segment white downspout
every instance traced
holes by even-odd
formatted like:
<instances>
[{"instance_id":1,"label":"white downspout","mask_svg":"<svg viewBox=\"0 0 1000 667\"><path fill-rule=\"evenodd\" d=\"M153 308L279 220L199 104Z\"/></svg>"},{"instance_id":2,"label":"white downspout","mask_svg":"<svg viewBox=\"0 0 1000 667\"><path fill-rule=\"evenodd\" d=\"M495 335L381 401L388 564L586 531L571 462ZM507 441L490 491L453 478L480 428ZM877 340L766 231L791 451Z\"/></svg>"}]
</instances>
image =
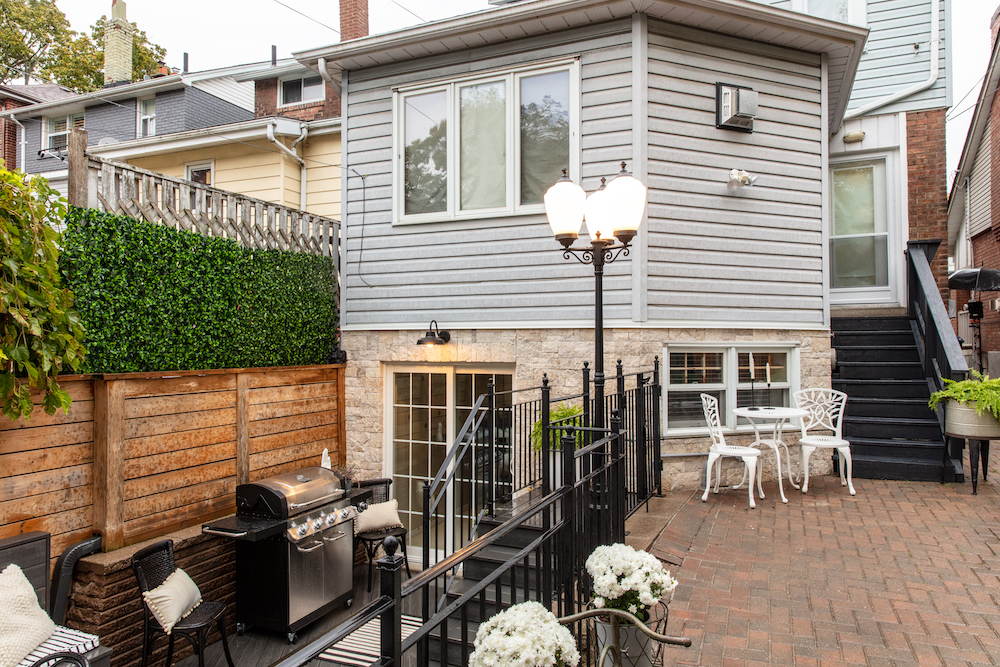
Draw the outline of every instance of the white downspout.
<instances>
[{"instance_id":1,"label":"white downspout","mask_svg":"<svg viewBox=\"0 0 1000 667\"><path fill-rule=\"evenodd\" d=\"M331 74L327 71L326 60L323 56L318 59L317 66L321 77L339 97L342 97L342 88L340 82L333 79Z\"/></svg>"},{"instance_id":2,"label":"white downspout","mask_svg":"<svg viewBox=\"0 0 1000 667\"><path fill-rule=\"evenodd\" d=\"M973 248L971 241L971 233L970 226L971 222L970 213L970 177L968 176L964 180L965 198L965 237L964 241L968 256L968 266L974 267ZM957 269L965 267L956 266Z\"/></svg>"},{"instance_id":3,"label":"white downspout","mask_svg":"<svg viewBox=\"0 0 1000 667\"><path fill-rule=\"evenodd\" d=\"M26 128L21 122L16 119L15 114L11 113L9 117L12 122L19 127L21 131L20 170L22 173L26 173Z\"/></svg>"},{"instance_id":4,"label":"white downspout","mask_svg":"<svg viewBox=\"0 0 1000 667\"><path fill-rule=\"evenodd\" d=\"M930 71L927 79L910 87L869 103L844 115L844 121L866 114L872 111L927 89L934 85L939 75L939 61L940 41L939 37L940 11L940 0L932 0L931 7L931 38L930 42L931 56Z\"/></svg>"},{"instance_id":5,"label":"white downspout","mask_svg":"<svg viewBox=\"0 0 1000 667\"><path fill-rule=\"evenodd\" d=\"M300 166L300 210L305 211L307 199L307 169L305 160L294 150L297 145L307 138L308 128L305 124L300 125L300 135L292 144L291 149L287 147L275 137L274 131L275 127L275 123L271 123L267 125L267 139L277 146L285 153L295 160Z\"/></svg>"}]
</instances>

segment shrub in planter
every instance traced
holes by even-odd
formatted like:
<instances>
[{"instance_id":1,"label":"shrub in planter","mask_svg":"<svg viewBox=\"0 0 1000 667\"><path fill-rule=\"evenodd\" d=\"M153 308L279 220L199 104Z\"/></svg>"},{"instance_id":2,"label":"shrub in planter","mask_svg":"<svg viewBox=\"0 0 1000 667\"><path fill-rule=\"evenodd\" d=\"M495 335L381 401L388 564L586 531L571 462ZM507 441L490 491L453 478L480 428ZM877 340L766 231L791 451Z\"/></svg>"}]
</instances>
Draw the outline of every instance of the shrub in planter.
<instances>
[{"instance_id":1,"label":"shrub in planter","mask_svg":"<svg viewBox=\"0 0 1000 667\"><path fill-rule=\"evenodd\" d=\"M571 418L579 415L583 413L583 407L579 405L562 404L550 410L549 419L550 424L554 424L558 426L563 420L571 421ZM530 436L532 447L535 451L541 451L542 447L542 420L537 420L533 426ZM584 432L578 430L575 434L577 448L584 446L585 442L584 437ZM560 449L560 444L557 437L555 440L550 441L550 448L554 450Z\"/></svg>"},{"instance_id":2,"label":"shrub in planter","mask_svg":"<svg viewBox=\"0 0 1000 667\"><path fill-rule=\"evenodd\" d=\"M946 417L946 432L950 435L978 439L1000 438L1000 378L993 379L972 371L972 378L959 381L944 379L945 387L931 395L929 405L933 410L945 401Z\"/></svg>"}]
</instances>

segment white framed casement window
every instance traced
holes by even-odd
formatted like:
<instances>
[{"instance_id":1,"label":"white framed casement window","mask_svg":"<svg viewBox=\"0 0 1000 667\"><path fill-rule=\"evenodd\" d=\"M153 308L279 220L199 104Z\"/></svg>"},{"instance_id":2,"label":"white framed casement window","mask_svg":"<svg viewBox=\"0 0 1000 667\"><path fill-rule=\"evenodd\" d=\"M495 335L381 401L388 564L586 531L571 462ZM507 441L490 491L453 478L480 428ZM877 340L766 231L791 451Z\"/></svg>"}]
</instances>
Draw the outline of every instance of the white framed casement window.
<instances>
[{"instance_id":1,"label":"white framed casement window","mask_svg":"<svg viewBox=\"0 0 1000 667\"><path fill-rule=\"evenodd\" d=\"M138 117L137 126L137 136L141 138L155 136L156 106L156 98L139 99L137 106L137 113Z\"/></svg>"},{"instance_id":2,"label":"white framed casement window","mask_svg":"<svg viewBox=\"0 0 1000 667\"><path fill-rule=\"evenodd\" d=\"M319 75L279 81L279 95L278 106L284 106L325 100L325 93L324 82Z\"/></svg>"},{"instance_id":3,"label":"white framed casement window","mask_svg":"<svg viewBox=\"0 0 1000 667\"><path fill-rule=\"evenodd\" d=\"M202 185L213 186L214 160L202 160L204 161L193 162L185 164L185 171L186 179Z\"/></svg>"},{"instance_id":4,"label":"white framed casement window","mask_svg":"<svg viewBox=\"0 0 1000 667\"><path fill-rule=\"evenodd\" d=\"M663 353L667 362L663 412L665 433L671 436L704 435L707 431L700 395L704 393L711 394L718 400L723 428L739 431L753 431L744 418L736 418L732 412L735 408L749 406L791 406L792 393L799 388L799 347L797 343L773 343L748 345L744 343L721 342L717 343L683 344L668 344ZM750 363L751 353L754 361L754 381L751 386ZM770 364L771 384L767 385L767 370Z\"/></svg>"},{"instance_id":5,"label":"white framed casement window","mask_svg":"<svg viewBox=\"0 0 1000 667\"><path fill-rule=\"evenodd\" d=\"M544 213L543 195L567 167L572 178L577 178L579 146L579 67L577 61L568 61L395 90L393 98L394 138L394 222L413 223Z\"/></svg>"},{"instance_id":6,"label":"white framed casement window","mask_svg":"<svg viewBox=\"0 0 1000 667\"><path fill-rule=\"evenodd\" d=\"M43 124L43 129L46 135L42 140L41 145L49 149L60 149L65 148L68 144L69 131L72 129L84 129L84 112L49 118Z\"/></svg>"},{"instance_id":7,"label":"white framed casement window","mask_svg":"<svg viewBox=\"0 0 1000 667\"><path fill-rule=\"evenodd\" d=\"M791 0L791 9L817 17L863 27L867 26L867 0Z\"/></svg>"}]
</instances>

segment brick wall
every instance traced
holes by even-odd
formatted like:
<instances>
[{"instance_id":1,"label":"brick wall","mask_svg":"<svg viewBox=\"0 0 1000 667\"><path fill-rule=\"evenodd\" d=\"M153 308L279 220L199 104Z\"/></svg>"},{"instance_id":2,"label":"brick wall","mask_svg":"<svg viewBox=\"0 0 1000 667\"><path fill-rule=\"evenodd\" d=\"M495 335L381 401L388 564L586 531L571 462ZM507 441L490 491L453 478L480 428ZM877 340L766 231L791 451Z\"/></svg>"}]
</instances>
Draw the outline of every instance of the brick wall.
<instances>
[{"instance_id":1,"label":"brick wall","mask_svg":"<svg viewBox=\"0 0 1000 667\"><path fill-rule=\"evenodd\" d=\"M19 148L18 139L18 126L8 119L4 118L0 120L0 158L4 163L5 167L10 170L18 168L19 164L17 157ZM26 103L15 100L5 99L0 102L0 110L4 111L26 106Z\"/></svg>"},{"instance_id":2,"label":"brick wall","mask_svg":"<svg viewBox=\"0 0 1000 667\"><path fill-rule=\"evenodd\" d=\"M255 81L255 117L281 116L303 121L309 121L327 118L339 117L341 113L341 100L328 86L324 86L325 96L324 101L316 101L282 107L277 107L279 78L259 80Z\"/></svg>"},{"instance_id":3,"label":"brick wall","mask_svg":"<svg viewBox=\"0 0 1000 667\"><path fill-rule=\"evenodd\" d=\"M906 116L909 235L910 240L941 239L941 245L931 264L931 268L937 279L942 298L947 303L949 296L947 284L947 237L947 198L945 122L946 109L937 109L920 112L908 112Z\"/></svg>"},{"instance_id":4,"label":"brick wall","mask_svg":"<svg viewBox=\"0 0 1000 667\"><path fill-rule=\"evenodd\" d=\"M369 32L368 9L368 0L340 0L340 25L342 42L367 36Z\"/></svg>"}]
</instances>

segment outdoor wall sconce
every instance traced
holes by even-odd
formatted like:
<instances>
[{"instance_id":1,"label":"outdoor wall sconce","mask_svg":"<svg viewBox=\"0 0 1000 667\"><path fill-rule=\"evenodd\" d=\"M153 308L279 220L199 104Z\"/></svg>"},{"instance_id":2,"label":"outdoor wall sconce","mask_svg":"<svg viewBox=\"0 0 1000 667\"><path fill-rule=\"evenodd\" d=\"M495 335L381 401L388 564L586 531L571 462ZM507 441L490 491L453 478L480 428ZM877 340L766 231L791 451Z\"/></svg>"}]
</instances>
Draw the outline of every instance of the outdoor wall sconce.
<instances>
[{"instance_id":1,"label":"outdoor wall sconce","mask_svg":"<svg viewBox=\"0 0 1000 667\"><path fill-rule=\"evenodd\" d=\"M736 190L745 186L753 186L759 177L759 176L751 174L744 170L738 169L732 169L730 172L730 177L727 186L730 190Z\"/></svg>"},{"instance_id":2,"label":"outdoor wall sconce","mask_svg":"<svg viewBox=\"0 0 1000 667\"><path fill-rule=\"evenodd\" d=\"M753 120L757 117L758 109L758 93L751 88L729 84L717 83L716 120L717 128L753 133Z\"/></svg>"},{"instance_id":3,"label":"outdoor wall sconce","mask_svg":"<svg viewBox=\"0 0 1000 667\"><path fill-rule=\"evenodd\" d=\"M436 320L432 320L429 329L424 337L420 338L417 342L418 345L434 346L435 345L444 345L450 341L450 333L446 330L438 330Z\"/></svg>"}]
</instances>

